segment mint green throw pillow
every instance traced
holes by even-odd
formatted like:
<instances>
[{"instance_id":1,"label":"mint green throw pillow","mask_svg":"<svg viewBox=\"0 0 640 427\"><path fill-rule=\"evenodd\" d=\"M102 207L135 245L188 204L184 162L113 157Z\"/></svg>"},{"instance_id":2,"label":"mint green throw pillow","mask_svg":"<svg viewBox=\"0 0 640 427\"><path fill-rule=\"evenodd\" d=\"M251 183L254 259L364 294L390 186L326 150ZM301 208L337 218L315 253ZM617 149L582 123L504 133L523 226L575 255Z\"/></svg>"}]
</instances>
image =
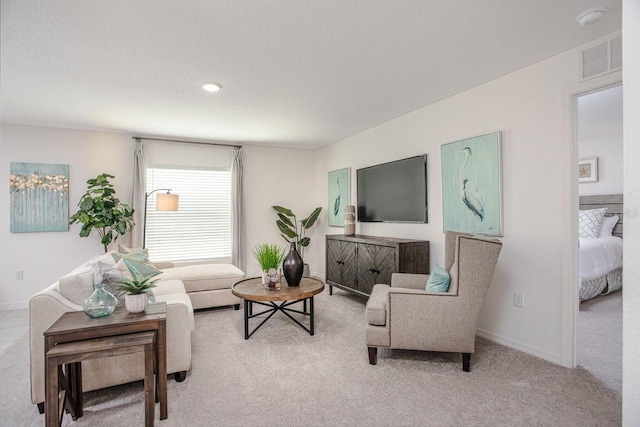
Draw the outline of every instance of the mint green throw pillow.
<instances>
[{"instance_id":1,"label":"mint green throw pillow","mask_svg":"<svg viewBox=\"0 0 640 427\"><path fill-rule=\"evenodd\" d=\"M120 259L124 259L124 262L130 272L134 278L138 274L144 277L157 275L161 273L154 265L150 263L148 259L147 250L145 250L128 254L118 253L116 252L111 254L116 262Z\"/></svg>"},{"instance_id":2,"label":"mint green throw pillow","mask_svg":"<svg viewBox=\"0 0 640 427\"><path fill-rule=\"evenodd\" d=\"M445 293L448 291L450 283L450 276L446 270L441 267L436 265L429 277L426 286L426 291L431 292L436 292Z\"/></svg>"}]
</instances>

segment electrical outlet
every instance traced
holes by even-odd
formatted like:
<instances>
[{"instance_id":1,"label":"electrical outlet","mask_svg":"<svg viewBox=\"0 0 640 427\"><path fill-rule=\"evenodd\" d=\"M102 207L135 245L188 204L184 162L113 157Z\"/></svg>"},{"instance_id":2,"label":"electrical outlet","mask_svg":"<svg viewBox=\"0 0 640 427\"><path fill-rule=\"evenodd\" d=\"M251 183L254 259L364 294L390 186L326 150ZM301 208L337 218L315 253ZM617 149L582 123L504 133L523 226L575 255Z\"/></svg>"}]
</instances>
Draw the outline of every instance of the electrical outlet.
<instances>
[{"instance_id":1,"label":"electrical outlet","mask_svg":"<svg viewBox=\"0 0 640 427\"><path fill-rule=\"evenodd\" d=\"M514 293L514 306L522 308L524 307L524 295L520 293Z\"/></svg>"},{"instance_id":2,"label":"electrical outlet","mask_svg":"<svg viewBox=\"0 0 640 427\"><path fill-rule=\"evenodd\" d=\"M23 270L16 270L14 273L14 280L23 280Z\"/></svg>"}]
</instances>

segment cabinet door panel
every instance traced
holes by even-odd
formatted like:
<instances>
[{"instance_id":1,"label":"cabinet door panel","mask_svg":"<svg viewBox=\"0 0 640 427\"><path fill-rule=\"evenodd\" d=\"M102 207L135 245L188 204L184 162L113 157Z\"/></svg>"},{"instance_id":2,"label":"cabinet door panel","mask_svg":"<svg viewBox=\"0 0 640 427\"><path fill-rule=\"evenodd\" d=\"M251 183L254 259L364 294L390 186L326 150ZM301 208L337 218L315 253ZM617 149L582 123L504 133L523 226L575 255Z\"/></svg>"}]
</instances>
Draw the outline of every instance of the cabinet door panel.
<instances>
[{"instance_id":1,"label":"cabinet door panel","mask_svg":"<svg viewBox=\"0 0 640 427\"><path fill-rule=\"evenodd\" d=\"M376 254L375 263L375 269L380 272L377 275L376 283L389 284L391 283L391 276L395 271L395 256L396 252L394 248L383 246L379 246Z\"/></svg>"},{"instance_id":2,"label":"cabinet door panel","mask_svg":"<svg viewBox=\"0 0 640 427\"><path fill-rule=\"evenodd\" d=\"M327 280L354 288L356 287L356 244L352 242L348 242L336 240L327 240Z\"/></svg>"},{"instance_id":3,"label":"cabinet door panel","mask_svg":"<svg viewBox=\"0 0 640 427\"><path fill-rule=\"evenodd\" d=\"M338 283L342 283L340 282L341 270L340 260L341 246L341 242L336 240L327 240L326 243L327 256L326 275L326 279Z\"/></svg>"}]
</instances>

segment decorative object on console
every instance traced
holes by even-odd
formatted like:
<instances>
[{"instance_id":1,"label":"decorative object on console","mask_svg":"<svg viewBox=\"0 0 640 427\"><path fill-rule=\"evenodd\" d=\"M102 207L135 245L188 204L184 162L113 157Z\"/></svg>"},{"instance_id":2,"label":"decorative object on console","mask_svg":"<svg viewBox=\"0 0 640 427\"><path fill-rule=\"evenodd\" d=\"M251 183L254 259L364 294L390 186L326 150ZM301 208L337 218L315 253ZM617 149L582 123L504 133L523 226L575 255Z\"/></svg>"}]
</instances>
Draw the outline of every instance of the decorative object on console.
<instances>
[{"instance_id":1,"label":"decorative object on console","mask_svg":"<svg viewBox=\"0 0 640 427\"><path fill-rule=\"evenodd\" d=\"M69 213L69 166L61 164L47 164L10 162L10 232L14 233L29 232L68 231L69 227L68 217Z\"/></svg>"},{"instance_id":2,"label":"decorative object on console","mask_svg":"<svg viewBox=\"0 0 640 427\"><path fill-rule=\"evenodd\" d=\"M131 313L139 313L145 311L149 301L147 291L156 287L155 283L161 279L150 280L159 273L148 275L142 275L136 268L129 264L126 264L132 276L132 279L123 278L118 283L117 288L128 293L125 296L125 308Z\"/></svg>"},{"instance_id":3,"label":"decorative object on console","mask_svg":"<svg viewBox=\"0 0 640 427\"><path fill-rule=\"evenodd\" d=\"M598 182L598 157L591 157L589 158L579 159L578 166L578 177L579 183L585 183Z\"/></svg>"},{"instance_id":4,"label":"decorative object on console","mask_svg":"<svg viewBox=\"0 0 640 427\"><path fill-rule=\"evenodd\" d=\"M129 205L122 203L115 195L115 191L109 180L113 175L104 173L87 181L88 189L77 204L80 208L70 219L70 224L81 223L80 237L88 237L94 228L99 234L106 254L109 244L116 241L118 237L130 231L134 224L132 217L134 211Z\"/></svg>"},{"instance_id":5,"label":"decorative object on console","mask_svg":"<svg viewBox=\"0 0 640 427\"><path fill-rule=\"evenodd\" d=\"M285 258L286 253L286 249L275 244L262 243L256 246L252 251L253 254L261 268L262 272L262 283L266 289L271 290L280 289L280 278L277 270Z\"/></svg>"},{"instance_id":6,"label":"decorative object on console","mask_svg":"<svg viewBox=\"0 0 640 427\"><path fill-rule=\"evenodd\" d=\"M355 220L356 222L355 213L355 205L349 205L345 207L344 224L344 235L349 236L355 235Z\"/></svg>"},{"instance_id":7,"label":"decorative object on console","mask_svg":"<svg viewBox=\"0 0 640 427\"><path fill-rule=\"evenodd\" d=\"M143 236L142 240L143 248L147 247L146 246L146 232L147 214L147 210L148 198L154 193L158 191L166 191L166 193L160 193L156 195L156 211L178 211L179 205L179 195L170 193L171 189L162 189L156 189L148 193L145 193L144 216L143 225Z\"/></svg>"},{"instance_id":8,"label":"decorative object on console","mask_svg":"<svg viewBox=\"0 0 640 427\"><path fill-rule=\"evenodd\" d=\"M95 290L91 295L84 300L83 307L84 312L91 318L98 318L108 316L115 310L117 303L116 297L104 289L105 285L104 283L95 284Z\"/></svg>"},{"instance_id":9,"label":"decorative object on console","mask_svg":"<svg viewBox=\"0 0 640 427\"><path fill-rule=\"evenodd\" d=\"M290 252L286 257L283 263L283 272L288 285L288 286L293 287L299 286L299 284L303 275L303 260L296 248L296 242L292 241L290 244Z\"/></svg>"},{"instance_id":10,"label":"decorative object on console","mask_svg":"<svg viewBox=\"0 0 640 427\"><path fill-rule=\"evenodd\" d=\"M498 236L503 236L502 207L502 179L501 136L500 131L450 143L441 146L442 171L443 231L455 231Z\"/></svg>"},{"instance_id":11,"label":"decorative object on console","mask_svg":"<svg viewBox=\"0 0 640 427\"><path fill-rule=\"evenodd\" d=\"M308 246L310 242L310 238L305 236L305 232L314 225L318 218L322 208L318 207L306 218L298 222L295 215L290 209L279 206L271 206L277 213L279 219L275 221L281 233L281 235L288 243L296 243L298 246L300 251L299 256L304 259L304 248Z\"/></svg>"},{"instance_id":12,"label":"decorative object on console","mask_svg":"<svg viewBox=\"0 0 640 427\"><path fill-rule=\"evenodd\" d=\"M328 225L342 227L344 224L344 216L345 214L344 207L350 204L350 168L344 168L339 170L331 171L328 174Z\"/></svg>"}]
</instances>

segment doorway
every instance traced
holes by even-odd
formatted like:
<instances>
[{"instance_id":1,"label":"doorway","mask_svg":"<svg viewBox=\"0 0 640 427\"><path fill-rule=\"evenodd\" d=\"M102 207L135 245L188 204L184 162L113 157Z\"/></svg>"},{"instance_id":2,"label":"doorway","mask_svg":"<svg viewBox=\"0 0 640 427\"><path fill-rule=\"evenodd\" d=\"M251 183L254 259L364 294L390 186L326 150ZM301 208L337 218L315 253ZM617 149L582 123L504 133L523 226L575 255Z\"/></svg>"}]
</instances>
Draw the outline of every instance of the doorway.
<instances>
[{"instance_id":1,"label":"doorway","mask_svg":"<svg viewBox=\"0 0 640 427\"><path fill-rule=\"evenodd\" d=\"M579 245L578 252L578 309L576 333L576 363L614 392L621 395L622 389L622 293L620 288L622 284L623 160L622 117L622 85L616 85L576 96L575 138L578 161L578 204L580 210L578 224Z\"/></svg>"}]
</instances>

